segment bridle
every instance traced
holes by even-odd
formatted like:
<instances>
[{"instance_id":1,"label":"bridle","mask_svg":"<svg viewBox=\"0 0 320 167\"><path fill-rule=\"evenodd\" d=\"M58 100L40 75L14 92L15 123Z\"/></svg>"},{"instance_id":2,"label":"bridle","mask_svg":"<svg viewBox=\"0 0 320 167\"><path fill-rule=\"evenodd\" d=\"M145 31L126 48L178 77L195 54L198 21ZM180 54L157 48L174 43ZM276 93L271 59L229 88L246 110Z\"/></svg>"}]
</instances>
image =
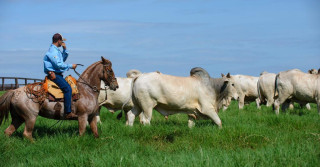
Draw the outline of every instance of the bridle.
<instances>
[{"instance_id":1,"label":"bridle","mask_svg":"<svg viewBox=\"0 0 320 167\"><path fill-rule=\"evenodd\" d=\"M98 89L97 86L91 86L87 81L82 78L80 73L75 70L77 69L74 69L74 71L79 77L79 81L78 82L82 83L88 86L95 92L100 92L98 91L103 90L107 91L108 90L105 86L104 90L103 88ZM103 68L103 76L105 72L105 68ZM77 65L81 66L85 66L82 64L77 64ZM110 71L111 70L107 69L107 72L110 73ZM108 65L103 64L103 67L105 67ZM80 81L80 80L81 78L83 81L84 82Z\"/></svg>"}]
</instances>

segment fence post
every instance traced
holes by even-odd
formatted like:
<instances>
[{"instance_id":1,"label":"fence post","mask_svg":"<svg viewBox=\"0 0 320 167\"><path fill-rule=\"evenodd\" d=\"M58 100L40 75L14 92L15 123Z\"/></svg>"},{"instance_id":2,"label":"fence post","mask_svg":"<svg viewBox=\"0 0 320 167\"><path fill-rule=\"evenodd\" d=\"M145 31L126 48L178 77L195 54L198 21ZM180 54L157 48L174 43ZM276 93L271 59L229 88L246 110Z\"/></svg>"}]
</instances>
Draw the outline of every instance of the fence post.
<instances>
[{"instance_id":1,"label":"fence post","mask_svg":"<svg viewBox=\"0 0 320 167\"><path fill-rule=\"evenodd\" d=\"M25 87L27 84L27 78L25 78Z\"/></svg>"},{"instance_id":2,"label":"fence post","mask_svg":"<svg viewBox=\"0 0 320 167\"><path fill-rule=\"evenodd\" d=\"M6 79L2 78L2 89L0 90L4 91L4 80Z\"/></svg>"},{"instance_id":3,"label":"fence post","mask_svg":"<svg viewBox=\"0 0 320 167\"><path fill-rule=\"evenodd\" d=\"M18 82L18 78L15 78L15 89L17 89L19 87Z\"/></svg>"}]
</instances>

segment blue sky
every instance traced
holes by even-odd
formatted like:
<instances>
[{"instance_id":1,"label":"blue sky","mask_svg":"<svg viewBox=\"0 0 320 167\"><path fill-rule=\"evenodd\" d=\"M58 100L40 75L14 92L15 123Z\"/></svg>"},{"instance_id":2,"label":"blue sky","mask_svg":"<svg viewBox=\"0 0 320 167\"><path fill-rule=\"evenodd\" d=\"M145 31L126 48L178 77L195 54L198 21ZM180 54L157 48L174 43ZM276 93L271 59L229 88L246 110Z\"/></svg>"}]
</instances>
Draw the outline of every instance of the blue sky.
<instances>
[{"instance_id":1,"label":"blue sky","mask_svg":"<svg viewBox=\"0 0 320 167\"><path fill-rule=\"evenodd\" d=\"M188 76L191 68L196 67L203 67L214 77L220 77L220 73L242 74L257 76L263 71L278 73L285 70L296 68L306 71L312 68L320 68L320 2L316 0L243 0L142 0L66 1L18 0L0 0L0 76L43 78L43 56L50 46L52 35L57 32L61 33L67 39L66 43L70 53L67 63L82 63L87 67L104 56L112 61L116 76L124 77L126 72L131 69L137 69L143 72L159 71L171 75ZM81 72L86 68L80 67L77 71ZM66 73L76 76L72 70Z\"/></svg>"}]
</instances>

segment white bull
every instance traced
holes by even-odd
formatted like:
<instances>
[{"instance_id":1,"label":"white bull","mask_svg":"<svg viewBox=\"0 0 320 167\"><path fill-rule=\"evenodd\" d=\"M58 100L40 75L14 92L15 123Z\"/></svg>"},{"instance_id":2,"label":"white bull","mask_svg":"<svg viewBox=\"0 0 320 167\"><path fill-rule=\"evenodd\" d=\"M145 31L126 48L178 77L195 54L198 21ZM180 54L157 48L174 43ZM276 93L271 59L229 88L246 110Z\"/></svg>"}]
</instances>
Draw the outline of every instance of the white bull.
<instances>
[{"instance_id":1,"label":"white bull","mask_svg":"<svg viewBox=\"0 0 320 167\"><path fill-rule=\"evenodd\" d=\"M259 97L261 102L264 103L266 102L266 106L271 106L274 104L275 88L275 83L276 75L278 74L265 72L261 74L258 81L258 88ZM294 108L293 102L287 102L291 104L287 104L285 105L290 105L290 108ZM311 109L310 105L306 103L306 107L309 111ZM311 74L311 70L307 71ZM300 104L301 108L303 105L304 104ZM312 75L314 73L313 71Z\"/></svg>"},{"instance_id":2,"label":"white bull","mask_svg":"<svg viewBox=\"0 0 320 167\"><path fill-rule=\"evenodd\" d=\"M266 100L266 106L272 106L274 102L275 82L276 74L274 73L268 73L264 72L264 74L263 72L259 78L257 85L257 88L260 100L263 104Z\"/></svg>"},{"instance_id":3,"label":"white bull","mask_svg":"<svg viewBox=\"0 0 320 167\"><path fill-rule=\"evenodd\" d=\"M238 98L239 104L238 102L239 109L243 109L243 107L245 103L249 103L255 101L256 101L257 107L258 108L260 108L260 100L258 94L257 87L258 77L249 76L245 75L232 75L231 78L235 84L235 87L239 96L239 100Z\"/></svg>"},{"instance_id":4,"label":"white bull","mask_svg":"<svg viewBox=\"0 0 320 167\"><path fill-rule=\"evenodd\" d=\"M166 116L178 113L184 113L189 114L189 119L188 124L190 128L194 126L194 119L200 118L209 118L220 127L222 127L221 121L217 113L218 110L222 103L224 97L232 96L230 89L233 87L228 77L225 79L219 90L221 92L219 98L215 92L212 80L207 72L203 69L198 67L199 68L193 68L190 73L191 77L178 77L154 72L140 75L134 82L133 87L133 97L134 107L127 114L127 125L133 126L133 123L136 116L143 112L143 119L141 120L143 124L150 124L152 116L152 110L155 109L163 115Z\"/></svg>"},{"instance_id":5,"label":"white bull","mask_svg":"<svg viewBox=\"0 0 320 167\"><path fill-rule=\"evenodd\" d=\"M123 110L126 112L132 109L133 105L132 98L131 99L132 91L132 82L134 78L138 77L141 73L139 70L131 70L127 72L127 78L125 78L117 77L117 79L119 87L116 91L108 90L101 90L98 99L100 106L102 106L106 107L109 111L113 113L115 111L124 109ZM105 83L101 81L101 88L105 88ZM121 116L122 115L118 115L118 120ZM97 116L99 121L100 120L100 116Z\"/></svg>"},{"instance_id":6,"label":"white bull","mask_svg":"<svg viewBox=\"0 0 320 167\"><path fill-rule=\"evenodd\" d=\"M318 111L320 115L320 75L310 74L305 73L297 69L292 69L294 70L290 70L282 72L281 72L276 76L275 85L275 89L278 93L278 97L276 97L275 104L275 110L276 114L279 114L279 106L281 105L288 99L291 101L300 103L301 104L306 104L310 102L313 103L317 103ZM285 110L286 108L287 107L282 108Z\"/></svg>"}]
</instances>

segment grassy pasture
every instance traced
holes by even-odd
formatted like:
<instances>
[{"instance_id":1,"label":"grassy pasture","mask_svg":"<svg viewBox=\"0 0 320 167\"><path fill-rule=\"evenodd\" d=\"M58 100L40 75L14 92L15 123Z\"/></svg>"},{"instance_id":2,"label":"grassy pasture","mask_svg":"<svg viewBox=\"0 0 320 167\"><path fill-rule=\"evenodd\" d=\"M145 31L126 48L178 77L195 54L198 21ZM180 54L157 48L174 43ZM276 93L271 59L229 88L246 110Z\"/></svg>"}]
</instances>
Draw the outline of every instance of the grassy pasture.
<instances>
[{"instance_id":1,"label":"grassy pasture","mask_svg":"<svg viewBox=\"0 0 320 167\"><path fill-rule=\"evenodd\" d=\"M111 114L103 107L101 111L101 118L103 122L99 127L100 138L94 138L89 127L83 137L78 137L78 127L76 121L65 121L50 128L57 121L38 117L33 134L36 142L32 143L22 137L24 124L9 138L4 136L3 131L8 127L10 119L0 126L0 166L146 166L150 165L155 166L320 166L320 117L317 112L316 105L312 104L312 110L310 111L298 107L285 113L281 112L279 116L275 115L271 108L263 106L261 110L257 110L254 103L244 107L240 112L237 107L237 102L233 102L228 110L219 113L223 126L221 130L209 120L196 121L196 126L190 130L187 125L187 116L181 114L170 116L168 121L155 111L150 126L140 125L137 119L133 127L126 127L124 118L117 120L115 114Z\"/></svg>"}]
</instances>

